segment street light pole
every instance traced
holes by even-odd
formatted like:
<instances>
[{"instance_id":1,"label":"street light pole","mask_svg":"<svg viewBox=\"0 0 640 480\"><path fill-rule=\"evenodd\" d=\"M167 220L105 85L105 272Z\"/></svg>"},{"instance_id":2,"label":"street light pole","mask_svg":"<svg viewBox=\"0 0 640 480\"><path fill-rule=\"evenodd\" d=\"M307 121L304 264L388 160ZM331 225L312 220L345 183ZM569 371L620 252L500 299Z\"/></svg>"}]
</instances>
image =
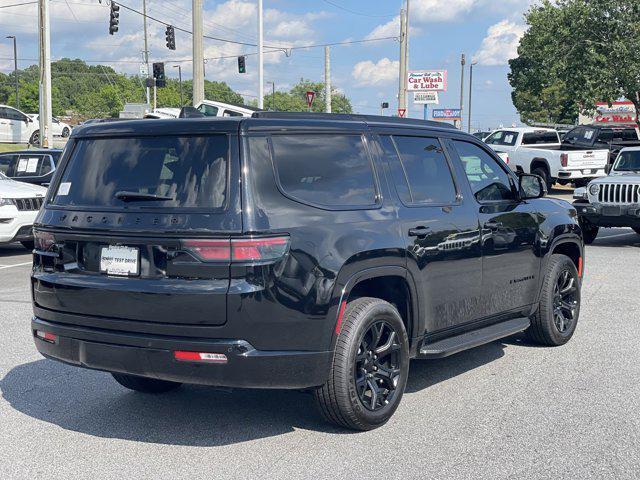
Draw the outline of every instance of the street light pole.
<instances>
[{"instance_id":1,"label":"street light pole","mask_svg":"<svg viewBox=\"0 0 640 480\"><path fill-rule=\"evenodd\" d=\"M271 98L272 96L271 107L272 111L275 111L275 81L269 81L265 83L270 83L272 86L272 93Z\"/></svg>"},{"instance_id":2,"label":"street light pole","mask_svg":"<svg viewBox=\"0 0 640 480\"><path fill-rule=\"evenodd\" d=\"M16 100L16 108L18 109L20 108L19 97L19 84L18 71L17 50L16 37L13 35L5 37L9 39L13 39L14 61L14 74L15 78Z\"/></svg>"},{"instance_id":3,"label":"street light pole","mask_svg":"<svg viewBox=\"0 0 640 480\"><path fill-rule=\"evenodd\" d=\"M181 65L174 65L174 68L178 68L179 76L179 83L180 99L181 107L185 106L184 105L183 92L182 78L181 71Z\"/></svg>"},{"instance_id":4,"label":"street light pole","mask_svg":"<svg viewBox=\"0 0 640 480\"><path fill-rule=\"evenodd\" d=\"M468 110L468 133L471 133L472 111L472 99L473 77L473 68L478 62L473 59L470 65L469 83L469 87Z\"/></svg>"},{"instance_id":5,"label":"street light pole","mask_svg":"<svg viewBox=\"0 0 640 480\"><path fill-rule=\"evenodd\" d=\"M461 56L461 74L460 97L460 119L459 126L460 130L463 130L463 123L462 118L463 114L464 86L464 74L466 61L466 57L464 53Z\"/></svg>"},{"instance_id":6,"label":"street light pole","mask_svg":"<svg viewBox=\"0 0 640 480\"><path fill-rule=\"evenodd\" d=\"M258 109L264 109L264 94L263 90L264 86L264 75L263 52L263 0L258 0L258 63Z\"/></svg>"}]
</instances>

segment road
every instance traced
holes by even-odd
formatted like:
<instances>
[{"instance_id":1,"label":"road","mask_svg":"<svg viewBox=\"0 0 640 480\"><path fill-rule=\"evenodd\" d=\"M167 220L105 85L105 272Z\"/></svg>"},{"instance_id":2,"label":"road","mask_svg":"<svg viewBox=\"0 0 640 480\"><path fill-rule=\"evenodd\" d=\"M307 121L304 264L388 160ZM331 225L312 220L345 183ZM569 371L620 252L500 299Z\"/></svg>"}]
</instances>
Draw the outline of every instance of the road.
<instances>
[{"instance_id":1,"label":"road","mask_svg":"<svg viewBox=\"0 0 640 480\"><path fill-rule=\"evenodd\" d=\"M14 479L125 478L426 478L451 479L566 478L640 478L640 331L638 289L640 282L640 237L627 228L605 231L588 250L581 317L574 339L566 346L552 349L535 347L515 337L441 360L412 362L407 390L398 412L385 427L366 433L346 433L321 423L308 394L283 391L225 391L192 385L161 396L134 394L117 385L108 374L79 369L43 359L33 347L29 326L31 309L28 285L29 256L17 247L0 249L0 303L2 327L0 341L0 478Z\"/></svg>"}]
</instances>

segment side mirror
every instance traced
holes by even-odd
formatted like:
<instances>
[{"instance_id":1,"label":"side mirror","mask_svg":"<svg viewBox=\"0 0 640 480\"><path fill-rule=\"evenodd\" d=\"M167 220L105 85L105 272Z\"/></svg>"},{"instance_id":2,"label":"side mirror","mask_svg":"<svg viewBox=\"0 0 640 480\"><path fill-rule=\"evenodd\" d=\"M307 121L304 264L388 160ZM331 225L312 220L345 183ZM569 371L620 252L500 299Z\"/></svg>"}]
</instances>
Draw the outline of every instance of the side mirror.
<instances>
[{"instance_id":1,"label":"side mirror","mask_svg":"<svg viewBox=\"0 0 640 480\"><path fill-rule=\"evenodd\" d=\"M545 183L540 176L531 174L522 174L519 178L519 184L520 198L523 200L540 198L545 196L547 192Z\"/></svg>"},{"instance_id":2,"label":"side mirror","mask_svg":"<svg viewBox=\"0 0 640 480\"><path fill-rule=\"evenodd\" d=\"M609 175L612 169L612 164L607 164L605 167L605 172L608 176Z\"/></svg>"}]
</instances>

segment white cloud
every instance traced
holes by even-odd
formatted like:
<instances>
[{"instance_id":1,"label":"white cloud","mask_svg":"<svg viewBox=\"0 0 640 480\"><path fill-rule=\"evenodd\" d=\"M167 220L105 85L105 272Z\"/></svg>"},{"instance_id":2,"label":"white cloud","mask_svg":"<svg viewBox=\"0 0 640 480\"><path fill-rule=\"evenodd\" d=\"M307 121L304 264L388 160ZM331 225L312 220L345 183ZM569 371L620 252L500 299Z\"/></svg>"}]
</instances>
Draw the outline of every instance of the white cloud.
<instances>
[{"instance_id":1,"label":"white cloud","mask_svg":"<svg viewBox=\"0 0 640 480\"><path fill-rule=\"evenodd\" d=\"M507 64L508 60L517 57L517 48L520 40L526 30L525 26L506 20L504 20L488 28L487 35L483 40L479 49L474 56L479 64L490 66L503 65Z\"/></svg>"},{"instance_id":2,"label":"white cloud","mask_svg":"<svg viewBox=\"0 0 640 480\"><path fill-rule=\"evenodd\" d=\"M353 78L361 85L379 85L392 83L397 81L398 77L399 65L399 61L393 61L385 57L375 63L369 60L358 62L354 67L352 71Z\"/></svg>"}]
</instances>

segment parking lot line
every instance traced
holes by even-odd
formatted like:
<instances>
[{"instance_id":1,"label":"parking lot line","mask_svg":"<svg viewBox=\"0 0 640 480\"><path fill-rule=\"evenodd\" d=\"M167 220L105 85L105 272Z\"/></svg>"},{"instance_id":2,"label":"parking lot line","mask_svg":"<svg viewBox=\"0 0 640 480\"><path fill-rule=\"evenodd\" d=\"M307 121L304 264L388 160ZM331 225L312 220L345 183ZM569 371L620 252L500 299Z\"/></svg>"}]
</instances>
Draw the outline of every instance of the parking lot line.
<instances>
[{"instance_id":1,"label":"parking lot line","mask_svg":"<svg viewBox=\"0 0 640 480\"><path fill-rule=\"evenodd\" d=\"M30 261L28 262L27 262L16 264L1 266L0 265L0 270L1 270L14 267L30 265L33 263Z\"/></svg>"}]
</instances>

